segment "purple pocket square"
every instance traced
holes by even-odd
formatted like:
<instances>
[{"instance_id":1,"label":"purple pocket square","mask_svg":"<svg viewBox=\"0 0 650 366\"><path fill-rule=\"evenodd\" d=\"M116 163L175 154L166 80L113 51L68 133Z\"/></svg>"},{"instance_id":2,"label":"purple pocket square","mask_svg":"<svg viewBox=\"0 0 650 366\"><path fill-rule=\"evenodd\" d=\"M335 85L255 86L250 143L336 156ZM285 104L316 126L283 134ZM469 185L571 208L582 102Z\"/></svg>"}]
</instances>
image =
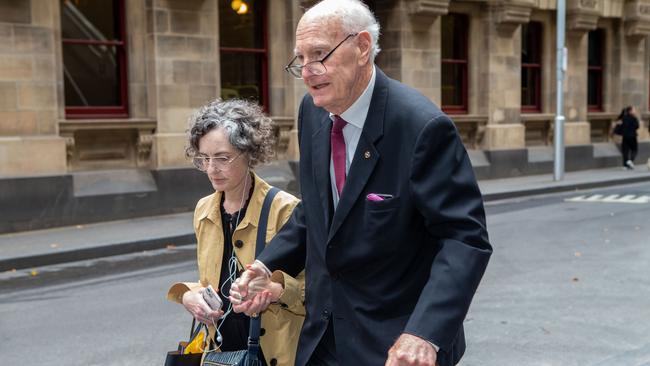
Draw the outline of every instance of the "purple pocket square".
<instances>
[{"instance_id":1,"label":"purple pocket square","mask_svg":"<svg viewBox=\"0 0 650 366\"><path fill-rule=\"evenodd\" d=\"M370 201L382 201L388 198L392 198L392 195L382 194L371 193L367 195L367 200Z\"/></svg>"}]
</instances>

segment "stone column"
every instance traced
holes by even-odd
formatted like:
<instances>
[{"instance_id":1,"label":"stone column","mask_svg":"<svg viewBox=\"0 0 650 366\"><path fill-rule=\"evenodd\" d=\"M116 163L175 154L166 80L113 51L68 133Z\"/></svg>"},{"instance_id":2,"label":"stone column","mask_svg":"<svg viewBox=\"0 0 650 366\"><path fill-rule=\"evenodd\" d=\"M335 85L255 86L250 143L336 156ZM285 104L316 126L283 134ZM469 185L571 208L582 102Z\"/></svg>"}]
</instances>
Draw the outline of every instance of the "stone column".
<instances>
[{"instance_id":1,"label":"stone column","mask_svg":"<svg viewBox=\"0 0 650 366\"><path fill-rule=\"evenodd\" d=\"M303 82L288 75L284 70L287 63L293 58L294 50L295 29L299 20L303 13L303 9L299 2L280 0L268 0L268 36L269 59L268 65L270 106L269 111L277 129L277 157L281 159L298 160L299 156L297 137L297 110L302 97L306 91Z\"/></svg>"},{"instance_id":2,"label":"stone column","mask_svg":"<svg viewBox=\"0 0 650 366\"><path fill-rule=\"evenodd\" d=\"M147 20L147 88L148 104L157 119L157 130L154 136L153 149L154 166L158 168L185 167L190 166L184 155L188 117L196 108L219 96L220 89L219 70L218 5L217 0L157 0L147 2L146 8Z\"/></svg>"},{"instance_id":3,"label":"stone column","mask_svg":"<svg viewBox=\"0 0 650 366\"><path fill-rule=\"evenodd\" d=\"M58 136L57 123L57 88L56 73L60 71L57 67L58 51L57 44L60 25L58 2L46 0L16 1L0 0L0 174L4 176L54 175L66 173L65 140Z\"/></svg>"},{"instance_id":4,"label":"stone column","mask_svg":"<svg viewBox=\"0 0 650 366\"><path fill-rule=\"evenodd\" d=\"M449 0L400 0L392 3L386 2L382 7L377 9L377 16L383 28L380 43L381 52L377 60L378 64L387 75L417 89L423 94L439 105L441 96L440 91L441 76L440 71L440 15L447 14Z\"/></svg>"},{"instance_id":5,"label":"stone column","mask_svg":"<svg viewBox=\"0 0 650 366\"><path fill-rule=\"evenodd\" d=\"M482 101L483 107L487 111L488 119L483 147L487 150L518 149L525 149L525 127L520 121L521 99L521 24L529 22L531 10L534 5L532 1L526 0L511 0L500 2L491 2L481 20L480 30L481 34L478 46L481 50L480 54L485 61L481 70L486 99Z\"/></svg>"},{"instance_id":6,"label":"stone column","mask_svg":"<svg viewBox=\"0 0 650 366\"><path fill-rule=\"evenodd\" d=\"M648 77L638 77L642 75L648 75L646 67L646 56L648 52L648 44L647 40L650 35L650 0L632 0L625 4L623 17L624 23L614 42L620 45L620 51L613 53L621 58L620 78L621 108L626 105L634 105L639 113L646 110L648 101ZM650 136L648 132L647 121L643 121L638 132L640 140L647 140Z\"/></svg>"},{"instance_id":7,"label":"stone column","mask_svg":"<svg viewBox=\"0 0 650 366\"><path fill-rule=\"evenodd\" d=\"M566 46L568 53L568 58L564 89L565 95L565 100L564 112L566 120L565 127L565 145L582 145L591 143L591 128L587 118L588 50L588 31L596 29L600 14L597 1L593 0L567 1L567 21ZM583 87L570 87L577 84Z\"/></svg>"}]
</instances>

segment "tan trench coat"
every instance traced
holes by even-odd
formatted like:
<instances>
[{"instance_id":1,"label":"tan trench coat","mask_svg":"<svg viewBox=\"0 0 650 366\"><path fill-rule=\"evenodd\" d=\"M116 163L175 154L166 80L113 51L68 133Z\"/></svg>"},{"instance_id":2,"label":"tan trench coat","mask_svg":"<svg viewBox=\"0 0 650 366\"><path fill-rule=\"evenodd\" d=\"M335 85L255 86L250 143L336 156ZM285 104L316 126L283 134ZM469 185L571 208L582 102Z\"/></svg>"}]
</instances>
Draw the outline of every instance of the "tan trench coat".
<instances>
[{"instance_id":1,"label":"tan trench coat","mask_svg":"<svg viewBox=\"0 0 650 366\"><path fill-rule=\"evenodd\" d=\"M263 334L260 341L263 352L268 364L287 365L294 365L298 339L304 318L304 273L294 278L282 272L275 272L272 279L284 285L284 291L278 303L272 305L261 314ZM199 282L175 283L169 290L167 296L169 300L182 303L183 293L211 284L217 290L220 278L224 242L220 210L221 191L201 199L196 206L193 223L198 242L197 251ZM232 242L243 241L241 247L234 246L235 252L241 263L245 265L253 262L255 255L255 245L259 216L264 198L271 186L254 174L255 183L254 190L245 215L234 232ZM298 202L297 198L285 192L279 192L274 199L270 209L266 236L267 244L288 219ZM210 336L214 337L215 328L210 326Z\"/></svg>"}]
</instances>

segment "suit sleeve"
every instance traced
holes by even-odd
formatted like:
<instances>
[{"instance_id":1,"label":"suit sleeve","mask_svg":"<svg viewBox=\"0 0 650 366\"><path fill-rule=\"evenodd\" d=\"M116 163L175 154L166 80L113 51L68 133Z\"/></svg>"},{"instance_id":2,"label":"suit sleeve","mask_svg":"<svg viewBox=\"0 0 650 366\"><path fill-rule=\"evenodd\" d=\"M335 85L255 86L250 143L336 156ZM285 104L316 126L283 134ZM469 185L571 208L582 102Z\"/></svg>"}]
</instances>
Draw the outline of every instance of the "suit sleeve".
<instances>
[{"instance_id":1,"label":"suit sleeve","mask_svg":"<svg viewBox=\"0 0 650 366\"><path fill-rule=\"evenodd\" d=\"M488 239L482 197L477 185L469 158L453 124L445 114L428 122L418 138L414 151L410 181L410 190L419 212L423 219L431 241L430 245L435 245L439 248L430 270L430 274L404 332L426 339L444 350L449 349L462 325L472 299L486 268L492 249Z\"/></svg>"},{"instance_id":2,"label":"suit sleeve","mask_svg":"<svg viewBox=\"0 0 650 366\"><path fill-rule=\"evenodd\" d=\"M284 290L278 301L281 308L298 315L305 315L304 302L304 282L305 284L304 271L297 276L292 276L282 271L277 270L272 273L272 281L281 284ZM275 232L279 232L289 219L292 211L299 202L295 197L291 196L290 203L285 204L282 211L278 214L278 218L276 223Z\"/></svg>"},{"instance_id":3,"label":"suit sleeve","mask_svg":"<svg viewBox=\"0 0 650 366\"><path fill-rule=\"evenodd\" d=\"M305 220L302 202L300 202L293 211L291 216L287 222L267 246L258 258L272 272L279 270L295 278L300 272L304 270L306 257L306 229ZM300 145L302 138L302 122L304 98L300 106L298 117L298 136ZM304 292L304 285L302 288Z\"/></svg>"}]
</instances>

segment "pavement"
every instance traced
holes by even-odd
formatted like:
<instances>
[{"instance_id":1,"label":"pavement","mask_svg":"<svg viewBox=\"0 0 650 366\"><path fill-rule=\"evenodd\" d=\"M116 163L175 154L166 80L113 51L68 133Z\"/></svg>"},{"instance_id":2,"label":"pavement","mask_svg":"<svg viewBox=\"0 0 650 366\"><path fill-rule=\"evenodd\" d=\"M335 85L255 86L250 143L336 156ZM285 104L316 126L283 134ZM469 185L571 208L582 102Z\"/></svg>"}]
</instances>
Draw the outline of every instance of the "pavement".
<instances>
[{"instance_id":1,"label":"pavement","mask_svg":"<svg viewBox=\"0 0 650 366\"><path fill-rule=\"evenodd\" d=\"M192 226L192 212L176 214L156 216L133 219L6 234L0 235L0 272L11 271L98 258L195 244L195 238ZM650 172L646 166L640 166L633 171L611 168L573 172L566 172L562 181L554 181L552 174L537 175L479 181L479 186L486 202L536 195L580 190L650 181ZM258 174L277 186L285 189L291 178L287 165L278 164L258 169Z\"/></svg>"}]
</instances>

